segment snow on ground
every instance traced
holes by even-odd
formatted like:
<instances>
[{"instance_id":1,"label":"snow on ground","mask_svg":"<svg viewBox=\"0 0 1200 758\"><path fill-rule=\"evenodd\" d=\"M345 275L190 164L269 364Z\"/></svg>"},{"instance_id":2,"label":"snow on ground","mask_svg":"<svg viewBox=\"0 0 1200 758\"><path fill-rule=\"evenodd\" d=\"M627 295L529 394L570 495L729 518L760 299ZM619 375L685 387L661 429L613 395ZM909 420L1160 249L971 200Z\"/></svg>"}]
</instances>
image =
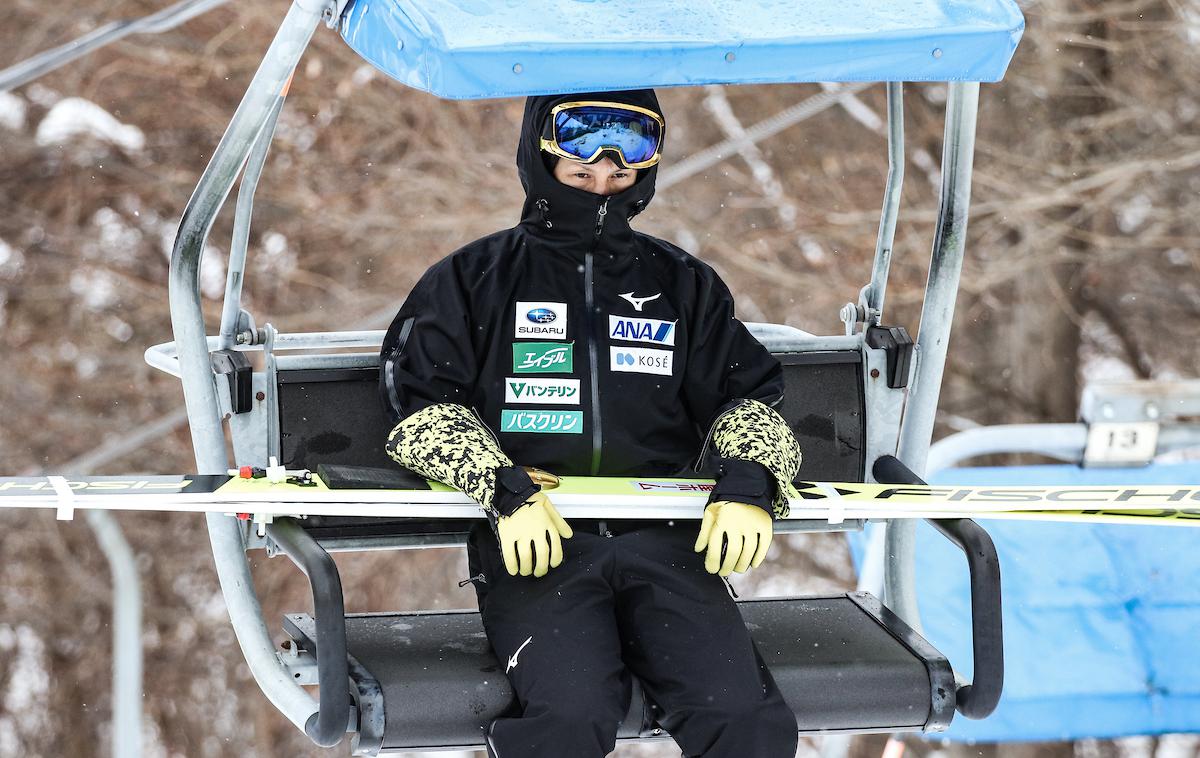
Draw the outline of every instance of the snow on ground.
<instances>
[{"instance_id":1,"label":"snow on ground","mask_svg":"<svg viewBox=\"0 0 1200 758\"><path fill-rule=\"evenodd\" d=\"M25 100L19 96L6 92L0 92L0 126L14 131L22 129L25 123L26 107Z\"/></svg>"},{"instance_id":2,"label":"snow on ground","mask_svg":"<svg viewBox=\"0 0 1200 758\"><path fill-rule=\"evenodd\" d=\"M11 265L18 268L23 260L21 255L3 239L0 239L0 271Z\"/></svg>"},{"instance_id":3,"label":"snow on ground","mask_svg":"<svg viewBox=\"0 0 1200 758\"><path fill-rule=\"evenodd\" d=\"M14 627L3 623L0 627L0 648L8 664L8 680L0 690L0 702L6 715L0 717L0 755L18 755L21 737L35 734L47 728L45 709L41 708L49 692L50 683L46 663L46 645L31 628L23 625Z\"/></svg>"},{"instance_id":4,"label":"snow on ground","mask_svg":"<svg viewBox=\"0 0 1200 758\"><path fill-rule=\"evenodd\" d=\"M36 142L43 147L57 146L81 137L90 137L114 144L129 152L141 151L145 144L145 137L142 131L135 126L123 124L101 107L83 98L69 97L55 103L37 127Z\"/></svg>"}]
</instances>

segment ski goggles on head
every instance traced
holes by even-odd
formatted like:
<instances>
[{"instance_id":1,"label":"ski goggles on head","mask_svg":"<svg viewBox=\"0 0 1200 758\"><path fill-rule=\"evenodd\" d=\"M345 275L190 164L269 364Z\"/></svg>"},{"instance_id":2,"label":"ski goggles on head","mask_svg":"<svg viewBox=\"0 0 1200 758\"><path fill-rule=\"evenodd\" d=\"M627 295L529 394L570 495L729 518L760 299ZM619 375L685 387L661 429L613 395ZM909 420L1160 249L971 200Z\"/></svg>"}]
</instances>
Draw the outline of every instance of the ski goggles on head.
<instances>
[{"instance_id":1,"label":"ski goggles on head","mask_svg":"<svg viewBox=\"0 0 1200 758\"><path fill-rule=\"evenodd\" d=\"M659 161L665 123L662 117L649 109L618 103L594 101L561 103L552 109L541 142L541 149L559 157L587 164L599 159L606 152L612 153L617 162L624 168L639 169L651 167Z\"/></svg>"}]
</instances>

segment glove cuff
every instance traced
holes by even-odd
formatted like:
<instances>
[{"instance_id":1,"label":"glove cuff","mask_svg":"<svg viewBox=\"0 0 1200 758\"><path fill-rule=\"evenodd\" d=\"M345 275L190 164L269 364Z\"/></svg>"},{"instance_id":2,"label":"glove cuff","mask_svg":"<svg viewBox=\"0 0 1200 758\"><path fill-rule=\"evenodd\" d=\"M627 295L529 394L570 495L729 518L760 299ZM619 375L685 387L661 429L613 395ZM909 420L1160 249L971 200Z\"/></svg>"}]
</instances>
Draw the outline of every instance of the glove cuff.
<instances>
[{"instance_id":1,"label":"glove cuff","mask_svg":"<svg viewBox=\"0 0 1200 758\"><path fill-rule=\"evenodd\" d=\"M492 503L493 508L498 516L510 516L519 508L533 495L541 490L541 486L533 482L527 471L517 466L503 466L497 468L495 472L495 492Z\"/></svg>"},{"instance_id":2,"label":"glove cuff","mask_svg":"<svg viewBox=\"0 0 1200 758\"><path fill-rule=\"evenodd\" d=\"M757 462L732 458L717 458L714 462L714 471L717 482L708 499L709 504L720 501L734 501L759 507L774 519L775 515L774 505L779 487L765 466Z\"/></svg>"}]
</instances>

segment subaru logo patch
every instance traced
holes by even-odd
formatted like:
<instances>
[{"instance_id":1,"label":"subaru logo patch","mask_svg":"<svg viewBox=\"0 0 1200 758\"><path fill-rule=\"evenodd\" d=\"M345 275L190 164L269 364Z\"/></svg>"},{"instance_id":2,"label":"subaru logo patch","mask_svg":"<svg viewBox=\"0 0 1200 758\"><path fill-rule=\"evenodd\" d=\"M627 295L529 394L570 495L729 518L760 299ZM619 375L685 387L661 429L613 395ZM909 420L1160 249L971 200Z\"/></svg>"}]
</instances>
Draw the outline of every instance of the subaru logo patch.
<instances>
[{"instance_id":1,"label":"subaru logo patch","mask_svg":"<svg viewBox=\"0 0 1200 758\"><path fill-rule=\"evenodd\" d=\"M567 336L568 310L566 303L546 301L518 301L514 310L514 338L518 340L536 339L541 340L565 340Z\"/></svg>"}]
</instances>

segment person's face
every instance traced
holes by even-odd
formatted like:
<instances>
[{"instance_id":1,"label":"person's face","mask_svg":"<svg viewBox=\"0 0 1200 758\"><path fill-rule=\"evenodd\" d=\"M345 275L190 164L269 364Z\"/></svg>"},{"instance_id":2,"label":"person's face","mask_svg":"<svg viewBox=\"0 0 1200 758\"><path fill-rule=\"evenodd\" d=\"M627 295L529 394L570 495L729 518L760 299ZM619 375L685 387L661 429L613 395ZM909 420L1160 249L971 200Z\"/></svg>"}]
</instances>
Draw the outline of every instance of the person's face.
<instances>
[{"instance_id":1,"label":"person's face","mask_svg":"<svg viewBox=\"0 0 1200 758\"><path fill-rule=\"evenodd\" d=\"M599 195L607 196L618 193L632 186L636 182L637 170L622 168L607 156L594 163L587 164L560 158L554 168L554 176L561 183Z\"/></svg>"}]
</instances>

